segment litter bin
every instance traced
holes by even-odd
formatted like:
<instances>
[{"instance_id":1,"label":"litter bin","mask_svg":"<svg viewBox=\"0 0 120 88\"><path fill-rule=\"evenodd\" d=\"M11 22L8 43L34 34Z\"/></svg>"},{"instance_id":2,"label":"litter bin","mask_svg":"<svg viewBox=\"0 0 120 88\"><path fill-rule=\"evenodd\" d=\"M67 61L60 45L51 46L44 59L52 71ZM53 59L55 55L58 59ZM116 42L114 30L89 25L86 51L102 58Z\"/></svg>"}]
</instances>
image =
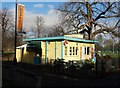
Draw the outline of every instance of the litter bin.
<instances>
[{"instance_id":1,"label":"litter bin","mask_svg":"<svg viewBox=\"0 0 120 88\"><path fill-rule=\"evenodd\" d=\"M35 55L37 56L34 56L34 64L38 65L41 64L41 59L39 55Z\"/></svg>"}]
</instances>

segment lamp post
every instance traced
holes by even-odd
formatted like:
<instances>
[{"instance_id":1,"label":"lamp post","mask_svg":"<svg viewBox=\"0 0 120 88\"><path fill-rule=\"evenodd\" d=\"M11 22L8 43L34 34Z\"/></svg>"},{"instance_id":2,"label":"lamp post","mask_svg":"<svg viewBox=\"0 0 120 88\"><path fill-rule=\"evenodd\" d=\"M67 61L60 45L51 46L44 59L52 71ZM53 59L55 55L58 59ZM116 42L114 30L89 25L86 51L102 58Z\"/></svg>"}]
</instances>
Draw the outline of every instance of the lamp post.
<instances>
[{"instance_id":1,"label":"lamp post","mask_svg":"<svg viewBox=\"0 0 120 88\"><path fill-rule=\"evenodd\" d=\"M14 46L14 61L13 59L14 63L15 65L17 61L16 56L16 47L17 35L17 8L18 0L16 0L16 4L15 17L15 33Z\"/></svg>"},{"instance_id":2,"label":"lamp post","mask_svg":"<svg viewBox=\"0 0 120 88\"><path fill-rule=\"evenodd\" d=\"M115 50L114 47L114 42L113 44L113 54Z\"/></svg>"}]
</instances>

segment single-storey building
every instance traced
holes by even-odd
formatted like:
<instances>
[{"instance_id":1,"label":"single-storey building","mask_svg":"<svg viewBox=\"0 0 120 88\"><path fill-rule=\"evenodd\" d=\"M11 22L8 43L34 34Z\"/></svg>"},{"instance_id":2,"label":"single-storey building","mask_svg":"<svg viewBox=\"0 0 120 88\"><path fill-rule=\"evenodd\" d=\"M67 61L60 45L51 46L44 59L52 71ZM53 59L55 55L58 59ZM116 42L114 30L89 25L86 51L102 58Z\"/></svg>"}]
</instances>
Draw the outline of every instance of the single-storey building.
<instances>
[{"instance_id":1,"label":"single-storey building","mask_svg":"<svg viewBox=\"0 0 120 88\"><path fill-rule=\"evenodd\" d=\"M58 58L60 59L64 59L65 62L70 61L76 61L88 59L96 57L94 56L95 50L95 43L98 41L93 40L89 40L83 39L83 35L77 34L71 34L73 35L68 35L52 37L48 37L34 38L29 38L22 40L28 43L27 44L17 47L16 53L17 58L17 62L33 63L37 64L42 63L50 63L56 59Z\"/></svg>"}]
</instances>

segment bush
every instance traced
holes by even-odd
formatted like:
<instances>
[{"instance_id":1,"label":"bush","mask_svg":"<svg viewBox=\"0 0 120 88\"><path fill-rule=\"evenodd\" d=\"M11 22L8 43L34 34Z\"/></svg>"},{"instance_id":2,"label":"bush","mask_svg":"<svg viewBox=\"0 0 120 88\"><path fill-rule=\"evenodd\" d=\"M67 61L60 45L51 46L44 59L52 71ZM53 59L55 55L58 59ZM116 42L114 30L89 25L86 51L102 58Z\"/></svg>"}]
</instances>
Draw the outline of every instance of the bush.
<instances>
[{"instance_id":1,"label":"bush","mask_svg":"<svg viewBox=\"0 0 120 88\"><path fill-rule=\"evenodd\" d=\"M65 64L64 59L55 59L54 62L54 68L55 72L63 72L64 70L64 62Z\"/></svg>"},{"instance_id":2,"label":"bush","mask_svg":"<svg viewBox=\"0 0 120 88\"><path fill-rule=\"evenodd\" d=\"M94 64L91 59L88 59L84 60L84 61L82 69L87 70L92 70L93 67L94 69Z\"/></svg>"}]
</instances>

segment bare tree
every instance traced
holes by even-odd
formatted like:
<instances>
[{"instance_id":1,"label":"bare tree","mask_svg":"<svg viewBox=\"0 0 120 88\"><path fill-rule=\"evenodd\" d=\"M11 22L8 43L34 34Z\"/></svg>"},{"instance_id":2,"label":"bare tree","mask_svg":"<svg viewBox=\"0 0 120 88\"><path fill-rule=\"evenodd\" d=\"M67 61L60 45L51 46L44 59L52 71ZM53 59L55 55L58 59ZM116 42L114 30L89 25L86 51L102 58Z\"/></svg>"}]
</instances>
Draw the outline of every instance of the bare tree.
<instances>
[{"instance_id":1,"label":"bare tree","mask_svg":"<svg viewBox=\"0 0 120 88\"><path fill-rule=\"evenodd\" d=\"M102 33L106 33L113 34L115 36L119 37L117 30L118 32L118 26L119 28L118 24L120 23L120 18L119 20L120 14L119 4L120 2L66 2L57 9L60 11L61 11L66 23L70 24L70 26L74 27L74 30L70 30L70 32L68 29L67 33L75 31L78 33L85 33L85 31L88 35L88 39L94 39L94 37L98 34ZM112 25L112 22L115 24L111 26L107 26L104 23L105 20L108 21L109 25L110 25L110 21Z\"/></svg>"},{"instance_id":2,"label":"bare tree","mask_svg":"<svg viewBox=\"0 0 120 88\"><path fill-rule=\"evenodd\" d=\"M13 49L14 43L14 21L12 13L7 9L5 8L3 8L1 12L0 10L0 25L2 28L2 32L1 30L2 34L2 49L5 49L3 50L10 48L8 49Z\"/></svg>"},{"instance_id":3,"label":"bare tree","mask_svg":"<svg viewBox=\"0 0 120 88\"><path fill-rule=\"evenodd\" d=\"M53 26L48 29L50 29L48 33L48 36L62 36L66 33L64 33L64 29L61 24L55 24L57 25L53 25Z\"/></svg>"},{"instance_id":4,"label":"bare tree","mask_svg":"<svg viewBox=\"0 0 120 88\"><path fill-rule=\"evenodd\" d=\"M0 14L1 18L1 19L0 23L2 27L2 32L10 31L12 29L13 31L14 23L13 16L11 12L6 8L3 8L2 12L1 10L0 12L1 16ZM4 33L3 32L3 34L4 34Z\"/></svg>"},{"instance_id":5,"label":"bare tree","mask_svg":"<svg viewBox=\"0 0 120 88\"><path fill-rule=\"evenodd\" d=\"M37 16L35 20L35 27L32 28L32 33L33 31L34 36L38 38L41 37L41 31L43 30L44 26L44 21L43 17L39 16Z\"/></svg>"}]
</instances>

